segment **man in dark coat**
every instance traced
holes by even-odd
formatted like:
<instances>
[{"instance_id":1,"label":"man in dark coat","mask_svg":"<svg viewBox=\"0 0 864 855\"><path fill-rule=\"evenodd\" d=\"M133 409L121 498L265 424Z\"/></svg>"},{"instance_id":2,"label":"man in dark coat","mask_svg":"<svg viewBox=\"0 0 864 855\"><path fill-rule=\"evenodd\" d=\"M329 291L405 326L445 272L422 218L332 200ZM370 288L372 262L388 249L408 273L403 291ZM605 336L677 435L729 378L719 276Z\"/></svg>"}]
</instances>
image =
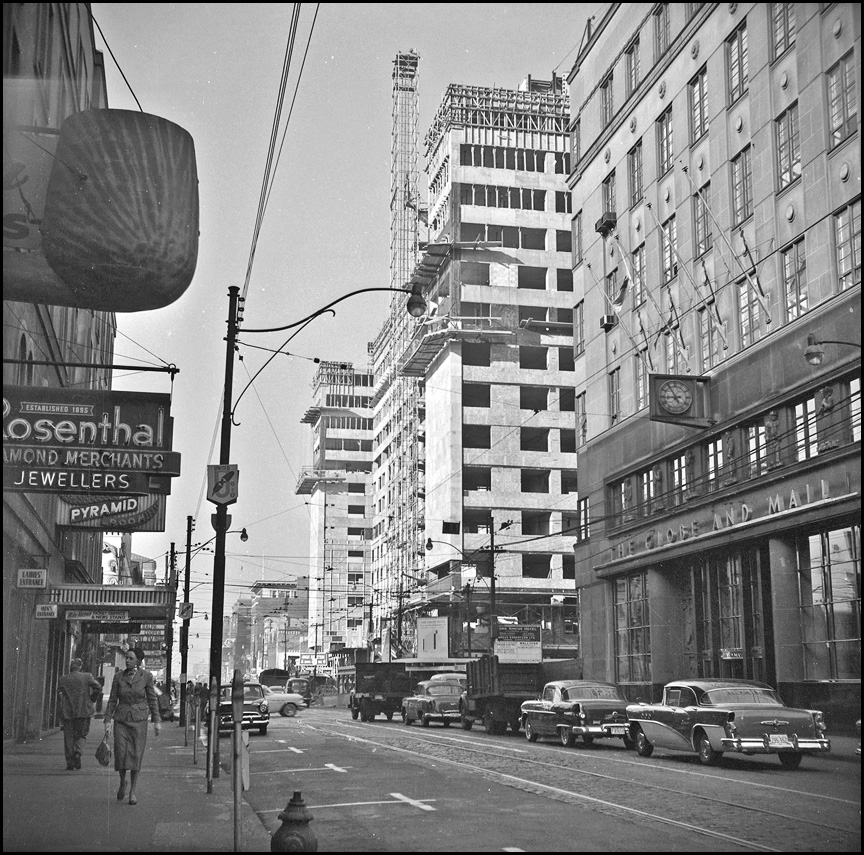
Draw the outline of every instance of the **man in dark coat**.
<instances>
[{"instance_id":1,"label":"man in dark coat","mask_svg":"<svg viewBox=\"0 0 864 855\"><path fill-rule=\"evenodd\" d=\"M101 695L102 687L92 674L82 671L83 664L81 658L74 658L70 664L70 673L59 679L59 697L60 715L64 736L64 746L67 771L81 769L81 755L89 732L91 717L94 712L94 702Z\"/></svg>"}]
</instances>

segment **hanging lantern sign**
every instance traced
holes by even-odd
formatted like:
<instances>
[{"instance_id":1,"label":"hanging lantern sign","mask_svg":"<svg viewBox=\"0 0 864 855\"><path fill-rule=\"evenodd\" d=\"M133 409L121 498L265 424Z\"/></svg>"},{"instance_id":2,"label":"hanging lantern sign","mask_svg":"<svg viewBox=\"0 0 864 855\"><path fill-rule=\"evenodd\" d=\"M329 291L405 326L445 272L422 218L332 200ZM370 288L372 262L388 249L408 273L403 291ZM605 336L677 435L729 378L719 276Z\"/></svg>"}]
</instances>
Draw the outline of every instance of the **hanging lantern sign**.
<instances>
[{"instance_id":1,"label":"hanging lantern sign","mask_svg":"<svg viewBox=\"0 0 864 855\"><path fill-rule=\"evenodd\" d=\"M160 117L133 111L104 109L77 112L64 119L53 155L41 222L41 243L34 258L15 259L27 269L4 271L4 295L7 299L83 307L101 311L130 312L163 308L178 299L190 285L197 263L199 218L197 173L193 139L183 128Z\"/></svg>"}]
</instances>

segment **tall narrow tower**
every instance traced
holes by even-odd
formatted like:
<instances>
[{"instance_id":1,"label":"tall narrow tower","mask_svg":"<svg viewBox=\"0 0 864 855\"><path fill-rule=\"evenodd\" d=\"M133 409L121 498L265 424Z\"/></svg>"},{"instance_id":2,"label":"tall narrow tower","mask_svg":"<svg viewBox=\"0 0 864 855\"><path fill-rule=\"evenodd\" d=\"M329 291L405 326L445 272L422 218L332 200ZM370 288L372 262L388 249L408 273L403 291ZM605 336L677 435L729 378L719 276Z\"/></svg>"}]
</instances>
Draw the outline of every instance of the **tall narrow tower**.
<instances>
[{"instance_id":1,"label":"tall narrow tower","mask_svg":"<svg viewBox=\"0 0 864 855\"><path fill-rule=\"evenodd\" d=\"M406 313L403 294L394 294L386 322L369 349L376 380L376 391L373 397L375 436L372 491L375 511L373 534L373 587L380 593L375 614L377 626L384 642L384 654L400 655L405 642L401 637L402 621L392 621L389 637L383 630L381 618L401 612L403 593L410 586L407 577L415 576L422 547L424 520L424 498L419 426L423 416L422 385L414 378L400 377L397 367L417 323ZM411 51L396 56L392 76L391 190L390 203L390 286L404 290L418 260L419 173L418 168L418 55Z\"/></svg>"}]
</instances>

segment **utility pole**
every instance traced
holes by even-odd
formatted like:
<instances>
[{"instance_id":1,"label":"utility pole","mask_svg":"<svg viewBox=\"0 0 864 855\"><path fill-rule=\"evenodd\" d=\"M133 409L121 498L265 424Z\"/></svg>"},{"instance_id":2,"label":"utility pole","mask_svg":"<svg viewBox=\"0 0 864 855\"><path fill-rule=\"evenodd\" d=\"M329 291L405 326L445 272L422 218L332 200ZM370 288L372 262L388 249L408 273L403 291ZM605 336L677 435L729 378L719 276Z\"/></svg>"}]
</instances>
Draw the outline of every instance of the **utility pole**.
<instances>
[{"instance_id":1,"label":"utility pole","mask_svg":"<svg viewBox=\"0 0 864 855\"><path fill-rule=\"evenodd\" d=\"M213 575L213 590L211 614L210 685L215 678L217 687L222 684L222 657L225 568L225 553L226 535L229 524L226 504L218 504L213 519L216 532L214 550ZM220 465L230 464L231 427L232 423L233 369L238 323L238 313L239 287L229 286L229 314L227 322L225 373L221 425ZM219 741L217 728L210 727L208 735L208 750L213 758L212 777L219 778Z\"/></svg>"},{"instance_id":2,"label":"utility pole","mask_svg":"<svg viewBox=\"0 0 864 855\"><path fill-rule=\"evenodd\" d=\"M176 558L175 543L171 542L170 547L169 574L168 584L169 590L173 590L174 594L172 609L166 628L166 643L165 691L168 693L170 700L171 684L171 677L173 653L173 633L174 611L176 607L176 594L178 582L176 571Z\"/></svg>"},{"instance_id":3,"label":"utility pole","mask_svg":"<svg viewBox=\"0 0 864 855\"><path fill-rule=\"evenodd\" d=\"M491 533L490 546L490 651L493 656L495 652L495 641L497 634L496 594L495 553L495 527L493 518L490 529Z\"/></svg>"},{"instance_id":4,"label":"utility pole","mask_svg":"<svg viewBox=\"0 0 864 855\"><path fill-rule=\"evenodd\" d=\"M182 679L180 689L180 726L185 727L187 723L186 718L186 685L189 679L187 671L188 667L188 644L190 619L188 617L183 620L180 643ZM185 573L184 588L184 602L189 602L190 592L191 539L194 523L193 516L187 516Z\"/></svg>"}]
</instances>

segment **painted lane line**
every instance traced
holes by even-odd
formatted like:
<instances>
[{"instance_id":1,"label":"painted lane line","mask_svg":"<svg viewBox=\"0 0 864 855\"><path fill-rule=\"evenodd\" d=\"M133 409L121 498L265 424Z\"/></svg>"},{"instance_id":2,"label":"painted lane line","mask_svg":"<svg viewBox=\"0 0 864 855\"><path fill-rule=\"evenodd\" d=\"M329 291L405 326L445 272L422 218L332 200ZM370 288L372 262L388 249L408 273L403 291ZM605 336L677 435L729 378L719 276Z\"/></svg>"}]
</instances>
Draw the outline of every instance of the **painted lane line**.
<instances>
[{"instance_id":1,"label":"painted lane line","mask_svg":"<svg viewBox=\"0 0 864 855\"><path fill-rule=\"evenodd\" d=\"M443 741L456 743L460 745L476 745L485 747L488 751L490 742L473 739L469 737L458 737L442 735L425 732L421 735L404 731L400 731L400 736L426 741L427 740L438 739ZM503 745L495 746L500 751L514 752L520 754L528 754L526 750ZM360 729L367 730L367 728L349 723L348 724L342 723L346 727L353 727Z\"/></svg>"},{"instance_id":2,"label":"painted lane line","mask_svg":"<svg viewBox=\"0 0 864 855\"><path fill-rule=\"evenodd\" d=\"M332 764L327 764L322 767L298 768L291 768L279 770L273 770L253 771L249 774L265 775L289 773L298 773L318 771L334 771L344 773L349 769L354 767L345 767L343 768L337 767Z\"/></svg>"},{"instance_id":3,"label":"painted lane line","mask_svg":"<svg viewBox=\"0 0 864 855\"><path fill-rule=\"evenodd\" d=\"M396 752L415 756L423 760L433 759L437 762L462 768L485 777L497 778L505 782L512 781L558 794L572 797L586 802L620 810L623 812L669 825L709 837L735 843L746 849L775 852L782 851L776 849L688 823L657 815L631 807L555 787L504 773L479 768L463 762L444 758L431 758L416 751L388 745L360 737L342 734L337 731L326 731L351 741L364 743Z\"/></svg>"},{"instance_id":4,"label":"painted lane line","mask_svg":"<svg viewBox=\"0 0 864 855\"><path fill-rule=\"evenodd\" d=\"M370 801L346 803L325 804L317 805L315 804L307 805L307 809L312 810L360 806L381 805L403 805L407 802L400 800L379 800L375 801ZM283 811L284 808L271 809L256 811L257 814L276 813ZM423 799L415 801L418 803L423 802L432 802L436 799Z\"/></svg>"},{"instance_id":5,"label":"painted lane line","mask_svg":"<svg viewBox=\"0 0 864 855\"><path fill-rule=\"evenodd\" d=\"M286 746L286 748L272 749L256 749L251 751L250 753L258 754L271 753L285 753L283 752L288 751L299 754L305 753L301 750L293 747Z\"/></svg>"},{"instance_id":6,"label":"painted lane line","mask_svg":"<svg viewBox=\"0 0 864 855\"><path fill-rule=\"evenodd\" d=\"M527 851L521 849L517 847L506 847L501 851L510 852L522 852Z\"/></svg>"},{"instance_id":7,"label":"painted lane line","mask_svg":"<svg viewBox=\"0 0 864 855\"><path fill-rule=\"evenodd\" d=\"M436 809L430 805L426 804L421 801L412 799L399 793L392 793L388 794L395 798L426 811L435 811Z\"/></svg>"}]
</instances>

